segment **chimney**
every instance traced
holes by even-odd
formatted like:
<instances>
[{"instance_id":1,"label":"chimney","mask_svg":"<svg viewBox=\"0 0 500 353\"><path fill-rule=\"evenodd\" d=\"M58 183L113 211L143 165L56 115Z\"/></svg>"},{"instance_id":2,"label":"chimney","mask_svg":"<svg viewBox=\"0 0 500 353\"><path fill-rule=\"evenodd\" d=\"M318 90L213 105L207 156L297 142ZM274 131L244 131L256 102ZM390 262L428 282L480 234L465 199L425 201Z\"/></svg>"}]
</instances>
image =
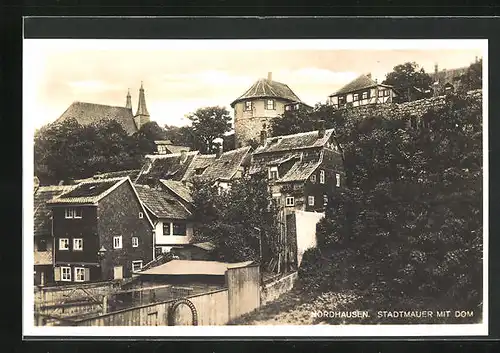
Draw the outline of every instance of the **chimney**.
<instances>
[{"instance_id":1,"label":"chimney","mask_svg":"<svg viewBox=\"0 0 500 353\"><path fill-rule=\"evenodd\" d=\"M478 61L478 56L475 56L475 63L479 62Z\"/></svg>"},{"instance_id":2,"label":"chimney","mask_svg":"<svg viewBox=\"0 0 500 353\"><path fill-rule=\"evenodd\" d=\"M438 65L437 62L434 66L434 71L436 75L438 72Z\"/></svg>"},{"instance_id":3,"label":"chimney","mask_svg":"<svg viewBox=\"0 0 500 353\"><path fill-rule=\"evenodd\" d=\"M267 132L264 128L262 131L261 129L260 138L260 143L263 147L266 143L267 137Z\"/></svg>"},{"instance_id":4,"label":"chimney","mask_svg":"<svg viewBox=\"0 0 500 353\"><path fill-rule=\"evenodd\" d=\"M366 74L367 77L371 79L372 76L371 73Z\"/></svg>"},{"instance_id":5,"label":"chimney","mask_svg":"<svg viewBox=\"0 0 500 353\"><path fill-rule=\"evenodd\" d=\"M325 121L323 120L319 120L318 123L318 138L323 138L325 135Z\"/></svg>"},{"instance_id":6,"label":"chimney","mask_svg":"<svg viewBox=\"0 0 500 353\"><path fill-rule=\"evenodd\" d=\"M216 153L216 159L219 159L221 156L223 152L223 145L221 142L218 146Z\"/></svg>"},{"instance_id":7,"label":"chimney","mask_svg":"<svg viewBox=\"0 0 500 353\"><path fill-rule=\"evenodd\" d=\"M268 79L267 77L268 81L272 81L272 72L268 72Z\"/></svg>"}]
</instances>

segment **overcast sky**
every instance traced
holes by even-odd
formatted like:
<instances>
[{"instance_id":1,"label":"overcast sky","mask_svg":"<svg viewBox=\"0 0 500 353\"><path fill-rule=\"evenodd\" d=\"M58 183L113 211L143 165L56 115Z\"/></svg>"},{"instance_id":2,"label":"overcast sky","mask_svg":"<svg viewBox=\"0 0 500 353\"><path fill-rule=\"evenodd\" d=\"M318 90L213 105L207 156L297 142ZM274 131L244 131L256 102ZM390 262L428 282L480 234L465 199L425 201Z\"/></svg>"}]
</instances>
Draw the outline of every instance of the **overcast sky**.
<instances>
[{"instance_id":1,"label":"overcast sky","mask_svg":"<svg viewBox=\"0 0 500 353\"><path fill-rule=\"evenodd\" d=\"M274 80L285 83L305 102L311 105L325 101L329 95L362 73L372 73L372 77L382 81L395 65L414 60L428 72L433 72L435 62L441 70L466 66L485 54L481 46L467 45L423 45L415 42L405 48L400 45L384 45L381 51L379 45L367 45L362 43L354 49L352 44L345 46L294 45L290 46L270 45L270 41L253 41L249 46L247 41L233 41L210 45L209 41L200 42L188 41L140 41L24 40L24 91L25 109L29 106L29 118L35 128L56 120L74 100L117 106L125 106L127 88L131 92L134 114L137 108L138 91L142 80L144 84L147 105L151 119L162 125L184 125L188 121L183 117L201 107L217 105L224 106L231 111L230 103L248 89L253 82L271 72Z\"/></svg>"}]
</instances>

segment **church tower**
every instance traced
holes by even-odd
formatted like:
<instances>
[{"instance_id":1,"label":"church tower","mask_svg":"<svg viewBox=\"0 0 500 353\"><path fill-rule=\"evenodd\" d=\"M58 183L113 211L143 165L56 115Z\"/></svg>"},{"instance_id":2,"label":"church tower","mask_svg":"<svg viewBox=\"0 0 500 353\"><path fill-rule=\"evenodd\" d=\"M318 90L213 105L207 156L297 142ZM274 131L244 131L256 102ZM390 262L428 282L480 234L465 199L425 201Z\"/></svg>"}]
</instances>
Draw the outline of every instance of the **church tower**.
<instances>
[{"instance_id":1,"label":"church tower","mask_svg":"<svg viewBox=\"0 0 500 353\"><path fill-rule=\"evenodd\" d=\"M141 80L141 86L139 92L139 96L137 112L135 115L134 119L137 127L137 129L139 129L145 124L150 121L150 116L147 109L146 105L145 96L143 85L143 83Z\"/></svg>"},{"instance_id":2,"label":"church tower","mask_svg":"<svg viewBox=\"0 0 500 353\"><path fill-rule=\"evenodd\" d=\"M132 110L132 104L131 100L130 89L128 89L128 92L126 98L126 106L124 106L128 109Z\"/></svg>"}]
</instances>

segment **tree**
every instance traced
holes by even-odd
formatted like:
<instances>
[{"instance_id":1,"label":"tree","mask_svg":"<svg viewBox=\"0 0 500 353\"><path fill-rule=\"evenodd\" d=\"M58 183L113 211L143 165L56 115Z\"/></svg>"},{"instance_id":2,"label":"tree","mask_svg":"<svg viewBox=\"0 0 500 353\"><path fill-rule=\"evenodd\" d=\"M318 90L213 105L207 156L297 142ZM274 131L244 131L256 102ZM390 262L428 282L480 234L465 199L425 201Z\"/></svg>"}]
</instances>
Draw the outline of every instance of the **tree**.
<instances>
[{"instance_id":1,"label":"tree","mask_svg":"<svg viewBox=\"0 0 500 353\"><path fill-rule=\"evenodd\" d=\"M260 246L262 245L263 263L269 261L275 251L277 235L277 222L274 209L271 205L271 196L268 191L267 180L263 174L250 179L242 179L232 182L230 189L225 191L220 191L213 183L195 180L193 188L194 210L193 218L196 223L195 240L200 241L209 241L215 244L215 251L222 260L230 262L253 260L259 262L260 254Z\"/></svg>"},{"instance_id":2,"label":"tree","mask_svg":"<svg viewBox=\"0 0 500 353\"><path fill-rule=\"evenodd\" d=\"M166 139L171 141L175 145L186 146L192 149L196 149L194 145L195 144L194 137L194 133L191 126L181 126L181 127L165 125L165 129Z\"/></svg>"},{"instance_id":3,"label":"tree","mask_svg":"<svg viewBox=\"0 0 500 353\"><path fill-rule=\"evenodd\" d=\"M224 133L230 131L231 127L231 118L226 108L216 106L210 107L200 108L188 116L192 123L192 128L194 140L194 144L201 153L213 153L215 149L212 143L214 139L223 137Z\"/></svg>"},{"instance_id":4,"label":"tree","mask_svg":"<svg viewBox=\"0 0 500 353\"><path fill-rule=\"evenodd\" d=\"M387 74L385 80L381 83L393 86L397 93L397 97L393 100L398 103L414 100L415 97L422 98L425 96L421 94L427 91L432 91L432 85L433 81L430 75L427 74L424 69L419 67L415 62L406 62L406 63L398 65L393 68L393 71Z\"/></svg>"},{"instance_id":5,"label":"tree","mask_svg":"<svg viewBox=\"0 0 500 353\"><path fill-rule=\"evenodd\" d=\"M476 62L471 64L466 71L460 78L460 87L463 91L467 91L477 89L482 89L482 58Z\"/></svg>"},{"instance_id":6,"label":"tree","mask_svg":"<svg viewBox=\"0 0 500 353\"><path fill-rule=\"evenodd\" d=\"M451 301L462 308L474 309L481 305L482 271L482 153L482 112L481 101L471 96L452 95L447 97L444 107L431 109L421 117L423 123L419 128L409 129L403 128L409 116L392 116L387 121L379 116L349 119L345 129L352 131L339 136L344 139L345 165L352 177L351 187L332 196L325 217L317 226L319 249L304 256L303 265L300 272L307 288L318 290L347 289L377 290L395 302L402 298L428 297L434 301L427 307L435 307Z\"/></svg>"}]
</instances>

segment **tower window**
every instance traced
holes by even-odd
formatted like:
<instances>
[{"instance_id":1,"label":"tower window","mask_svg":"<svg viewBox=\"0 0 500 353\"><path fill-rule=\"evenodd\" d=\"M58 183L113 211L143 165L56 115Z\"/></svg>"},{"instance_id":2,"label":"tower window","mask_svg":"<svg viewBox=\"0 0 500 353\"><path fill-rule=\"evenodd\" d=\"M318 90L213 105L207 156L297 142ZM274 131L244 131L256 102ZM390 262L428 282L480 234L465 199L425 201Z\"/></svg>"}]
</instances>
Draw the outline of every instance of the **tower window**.
<instances>
[{"instance_id":1,"label":"tower window","mask_svg":"<svg viewBox=\"0 0 500 353\"><path fill-rule=\"evenodd\" d=\"M252 102L250 101L246 101L245 104L245 111L251 111L252 109Z\"/></svg>"},{"instance_id":2,"label":"tower window","mask_svg":"<svg viewBox=\"0 0 500 353\"><path fill-rule=\"evenodd\" d=\"M275 108L274 100L270 99L266 101L266 109L269 110L274 110Z\"/></svg>"}]
</instances>

